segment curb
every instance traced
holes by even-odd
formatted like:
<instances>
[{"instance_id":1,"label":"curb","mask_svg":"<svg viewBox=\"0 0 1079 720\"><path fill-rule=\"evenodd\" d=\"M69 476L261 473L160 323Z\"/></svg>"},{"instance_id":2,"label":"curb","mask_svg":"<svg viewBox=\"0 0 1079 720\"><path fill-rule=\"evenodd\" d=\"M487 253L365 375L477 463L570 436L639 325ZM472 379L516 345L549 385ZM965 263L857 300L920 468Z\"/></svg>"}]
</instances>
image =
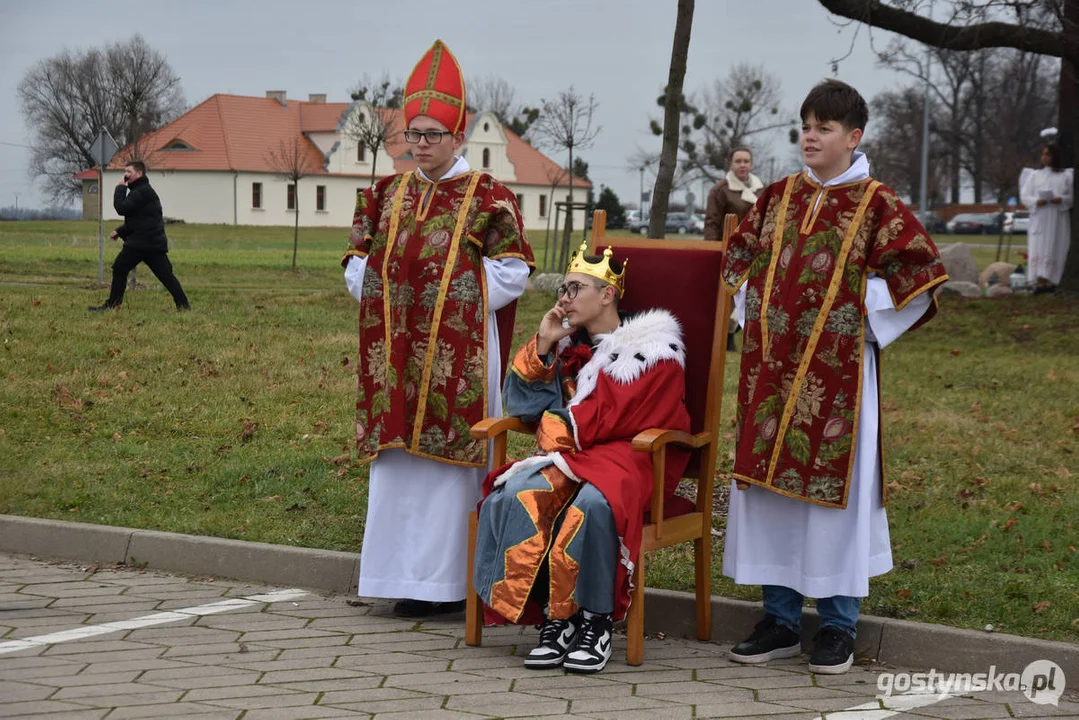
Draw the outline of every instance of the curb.
<instances>
[{"instance_id":1,"label":"curb","mask_svg":"<svg viewBox=\"0 0 1079 720\"><path fill-rule=\"evenodd\" d=\"M48 557L70 561L137 565L160 570L346 593L355 591L359 568L359 554L182 534L5 515L0 515L0 552ZM966 673L1020 673L1034 660L1051 660L1061 667L1065 677L1079 679L1079 645L997 633L990 633L863 615L859 620L856 655L890 665ZM694 596L689 593L647 588L645 631L677 637L696 637ZM744 639L761 616L760 603L712 596L712 642L734 643ZM805 609L803 639L806 650L819 622L814 608Z\"/></svg>"}]
</instances>

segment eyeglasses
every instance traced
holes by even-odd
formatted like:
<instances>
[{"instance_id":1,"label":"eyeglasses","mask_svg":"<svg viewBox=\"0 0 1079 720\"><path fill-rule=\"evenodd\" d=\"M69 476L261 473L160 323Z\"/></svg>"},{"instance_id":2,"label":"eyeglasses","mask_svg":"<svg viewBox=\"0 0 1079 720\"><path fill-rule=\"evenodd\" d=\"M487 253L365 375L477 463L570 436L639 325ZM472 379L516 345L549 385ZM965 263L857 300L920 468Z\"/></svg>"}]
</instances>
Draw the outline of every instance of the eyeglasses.
<instances>
[{"instance_id":1,"label":"eyeglasses","mask_svg":"<svg viewBox=\"0 0 1079 720\"><path fill-rule=\"evenodd\" d=\"M591 287L597 290L601 290L601 286L574 281L569 283L564 284L557 288L556 293L559 300L565 297L572 301L577 297L579 290L583 287Z\"/></svg>"},{"instance_id":2,"label":"eyeglasses","mask_svg":"<svg viewBox=\"0 0 1079 720\"><path fill-rule=\"evenodd\" d=\"M405 130L403 134L407 143L412 144L418 144L421 139L425 139L428 144L432 145L441 143L443 136L448 135L452 136L454 133L449 131L427 130L428 131Z\"/></svg>"}]
</instances>

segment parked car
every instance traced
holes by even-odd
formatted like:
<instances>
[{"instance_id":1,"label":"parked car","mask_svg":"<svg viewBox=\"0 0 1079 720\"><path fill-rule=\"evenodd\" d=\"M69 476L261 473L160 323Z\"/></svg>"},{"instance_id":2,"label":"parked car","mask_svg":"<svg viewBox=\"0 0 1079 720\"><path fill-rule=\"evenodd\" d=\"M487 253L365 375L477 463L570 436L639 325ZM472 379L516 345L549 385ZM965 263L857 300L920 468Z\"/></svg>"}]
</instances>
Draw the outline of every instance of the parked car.
<instances>
[{"instance_id":1,"label":"parked car","mask_svg":"<svg viewBox=\"0 0 1079 720\"><path fill-rule=\"evenodd\" d=\"M648 231L649 217L646 213L643 217L638 211L630 211L627 216L626 228L633 232L646 235Z\"/></svg>"},{"instance_id":2,"label":"parked car","mask_svg":"<svg viewBox=\"0 0 1079 720\"><path fill-rule=\"evenodd\" d=\"M703 220L698 216L691 214L679 212L667 213L665 231L669 233L676 232L679 234L685 234L688 232L699 233L703 232Z\"/></svg>"},{"instance_id":3,"label":"parked car","mask_svg":"<svg viewBox=\"0 0 1079 720\"><path fill-rule=\"evenodd\" d=\"M1029 211L1021 210L1006 212L1003 224L1003 232L1008 233L1026 233L1029 225Z\"/></svg>"},{"instance_id":4,"label":"parked car","mask_svg":"<svg viewBox=\"0 0 1079 720\"><path fill-rule=\"evenodd\" d=\"M936 234L948 232L947 225L941 216L935 212L931 211L922 212L916 211L913 213L925 229L931 234Z\"/></svg>"},{"instance_id":5,"label":"parked car","mask_svg":"<svg viewBox=\"0 0 1079 720\"><path fill-rule=\"evenodd\" d=\"M947 223L947 232L954 234L990 234L1000 232L1002 222L1000 213L960 213Z\"/></svg>"}]
</instances>

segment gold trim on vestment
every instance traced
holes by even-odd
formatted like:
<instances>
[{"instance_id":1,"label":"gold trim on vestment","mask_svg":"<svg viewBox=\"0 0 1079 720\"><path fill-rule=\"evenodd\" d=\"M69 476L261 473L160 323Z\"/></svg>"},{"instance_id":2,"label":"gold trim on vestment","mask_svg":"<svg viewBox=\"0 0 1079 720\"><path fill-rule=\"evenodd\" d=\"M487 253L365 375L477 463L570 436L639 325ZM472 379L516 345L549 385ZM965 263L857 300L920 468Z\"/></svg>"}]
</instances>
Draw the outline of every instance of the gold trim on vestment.
<instances>
[{"instance_id":1,"label":"gold trim on vestment","mask_svg":"<svg viewBox=\"0 0 1079 720\"><path fill-rule=\"evenodd\" d=\"M771 483L779 457L783 449L786 433L799 395L820 338L843 279L847 260L871 200L881 183L872 180L868 185L846 234L834 267L833 274L825 297L821 305L811 334L807 341L798 369L790 387L774 445L766 477L769 487L774 487ZM855 404L855 431L858 422L859 408ZM853 457L855 448L853 439L851 451ZM850 478L848 473L847 483L849 486ZM835 503L826 503L833 507Z\"/></svg>"},{"instance_id":2,"label":"gold trim on vestment","mask_svg":"<svg viewBox=\"0 0 1079 720\"><path fill-rule=\"evenodd\" d=\"M342 260L343 263L348 257L356 256L354 257L367 258L367 252L362 251L355 249L350 249L344 253Z\"/></svg>"},{"instance_id":3,"label":"gold trim on vestment","mask_svg":"<svg viewBox=\"0 0 1079 720\"><path fill-rule=\"evenodd\" d=\"M481 255L478 271L480 279L483 324L482 335L484 364L482 373L483 391L483 417L488 417L492 415L489 406L489 375L490 361L488 337L489 333L488 323L489 319L489 303L486 273ZM500 373L505 368L501 368L501 350L498 357ZM496 318L494 322L496 336L498 333L498 323Z\"/></svg>"},{"instance_id":4,"label":"gold trim on vestment","mask_svg":"<svg viewBox=\"0 0 1079 720\"><path fill-rule=\"evenodd\" d=\"M580 608L574 597L580 570L579 562L568 553L569 546L583 527L586 514L572 502L563 509L563 520L552 540L548 556L549 577L548 608L547 616L552 619L570 619Z\"/></svg>"},{"instance_id":5,"label":"gold trim on vestment","mask_svg":"<svg viewBox=\"0 0 1079 720\"><path fill-rule=\"evenodd\" d=\"M480 462L473 462L457 460L438 455L426 453L410 448L408 444L403 441L399 442L391 442L379 444L369 455L357 458L357 464L365 464L374 460L381 451L393 449L401 449L410 455L450 465L469 468L487 468L487 463L486 459Z\"/></svg>"},{"instance_id":6,"label":"gold trim on vestment","mask_svg":"<svg viewBox=\"0 0 1079 720\"><path fill-rule=\"evenodd\" d=\"M768 360L768 340L767 311L774 280L775 271L782 249L784 232L786 225L786 215L797 175L793 175L788 178L776 216L776 227L772 242L771 252L760 309L760 320L762 344L762 360ZM750 271L747 267L746 275Z\"/></svg>"},{"instance_id":7,"label":"gold trim on vestment","mask_svg":"<svg viewBox=\"0 0 1079 720\"><path fill-rule=\"evenodd\" d=\"M388 274L388 269L400 219L400 213L412 173L407 171L403 176L393 198L391 209L391 216L389 225L382 269L382 282L386 353L386 374L383 387L388 393L389 389L389 376L392 366L392 324L391 291Z\"/></svg>"},{"instance_id":8,"label":"gold trim on vestment","mask_svg":"<svg viewBox=\"0 0 1079 720\"><path fill-rule=\"evenodd\" d=\"M800 233L804 235L808 235L816 221L822 208L826 202L826 198L829 188L825 187L821 187L814 193L809 210L800 228Z\"/></svg>"},{"instance_id":9,"label":"gold trim on vestment","mask_svg":"<svg viewBox=\"0 0 1079 720\"><path fill-rule=\"evenodd\" d=\"M515 545L505 549L503 556L503 579L492 584L488 604L497 613L511 622L518 622L522 616L545 559L549 557L554 538L553 530L558 518L575 496L579 486L552 464L538 471L549 487L522 490L514 495L514 501L520 504L535 526L536 532ZM523 577L513 577L513 568L525 570L528 574Z\"/></svg>"},{"instance_id":10,"label":"gold trim on vestment","mask_svg":"<svg viewBox=\"0 0 1079 720\"><path fill-rule=\"evenodd\" d=\"M430 382L442 314L451 279L456 267L456 261L470 208L472 199L480 177L479 173L473 173L459 210L455 228L446 258L431 325L422 376L416 414L411 442L414 447L418 447L426 411L427 398L430 388ZM487 450L485 443L481 456L486 462ZM484 273L481 262L477 272ZM486 316L484 316L484 333L486 333ZM487 371L486 365L483 370L485 375Z\"/></svg>"}]
</instances>

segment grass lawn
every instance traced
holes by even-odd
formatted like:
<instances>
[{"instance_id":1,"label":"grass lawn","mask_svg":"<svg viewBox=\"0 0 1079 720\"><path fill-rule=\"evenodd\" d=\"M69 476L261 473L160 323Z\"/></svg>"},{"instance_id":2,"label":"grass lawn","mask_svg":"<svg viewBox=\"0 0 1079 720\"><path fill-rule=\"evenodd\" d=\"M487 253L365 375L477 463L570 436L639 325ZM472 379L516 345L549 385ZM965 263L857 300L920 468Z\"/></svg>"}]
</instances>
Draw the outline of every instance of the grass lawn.
<instances>
[{"instance_id":1,"label":"grass lawn","mask_svg":"<svg viewBox=\"0 0 1079 720\"><path fill-rule=\"evenodd\" d=\"M0 326L4 383L0 392L0 512L353 551L361 545L365 513L366 469L352 463L356 302L345 292L338 263L348 232L342 229L301 230L298 272L291 272L292 228L169 226L173 261L195 311L175 314L169 297L143 266L138 277L149 289L131 292L121 313L89 314L85 307L102 302L107 292L98 285L96 223L0 223ZM1079 302L1064 297L1040 296L995 300L943 299L939 317L884 352L883 412L895 570L874 580L864 612L976 628L991 623L1002 632L1079 642L1079 360ZM654 554L648 564L648 585L689 590L693 573L687 546ZM554 297L532 291L519 304L517 343L530 333ZM727 372L720 471L729 466L736 371ZM758 589L735 586L721 575L722 541L715 548L715 592L735 597L758 598ZM980 267L995 259L995 247L974 252ZM118 246L106 244L106 273Z\"/></svg>"}]
</instances>

